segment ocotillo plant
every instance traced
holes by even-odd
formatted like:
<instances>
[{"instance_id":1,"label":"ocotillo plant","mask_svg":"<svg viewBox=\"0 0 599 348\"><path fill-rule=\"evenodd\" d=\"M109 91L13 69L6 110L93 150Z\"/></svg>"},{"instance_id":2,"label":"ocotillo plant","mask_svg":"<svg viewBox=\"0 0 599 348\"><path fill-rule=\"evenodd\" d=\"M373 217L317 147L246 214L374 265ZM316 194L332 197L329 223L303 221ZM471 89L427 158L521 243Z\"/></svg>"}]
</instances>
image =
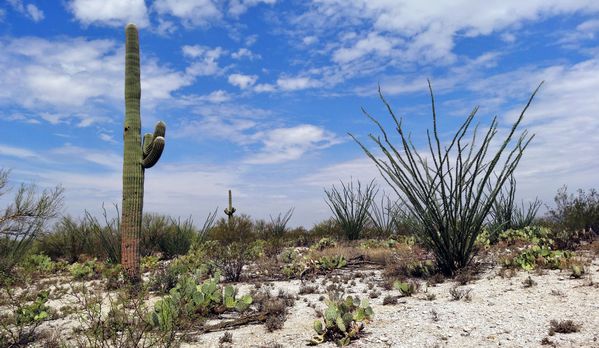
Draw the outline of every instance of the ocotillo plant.
<instances>
[{"instance_id":1,"label":"ocotillo plant","mask_svg":"<svg viewBox=\"0 0 599 348\"><path fill-rule=\"evenodd\" d=\"M161 122L157 123L153 134L145 134L142 145L141 135L140 99L141 95L139 41L137 28L132 23L126 26L125 92L124 156L123 167L123 190L121 232L121 262L124 270L131 281L135 282L140 280L140 262L139 246L141 230L144 188L144 171L157 163L164 149L165 124Z\"/></svg>"},{"instance_id":2,"label":"ocotillo plant","mask_svg":"<svg viewBox=\"0 0 599 348\"><path fill-rule=\"evenodd\" d=\"M232 205L232 195L231 190L228 190L228 197L229 203L228 208L225 209L224 212L228 217L228 221L230 225L231 223L233 218L233 214L234 214L236 210Z\"/></svg>"}]
</instances>

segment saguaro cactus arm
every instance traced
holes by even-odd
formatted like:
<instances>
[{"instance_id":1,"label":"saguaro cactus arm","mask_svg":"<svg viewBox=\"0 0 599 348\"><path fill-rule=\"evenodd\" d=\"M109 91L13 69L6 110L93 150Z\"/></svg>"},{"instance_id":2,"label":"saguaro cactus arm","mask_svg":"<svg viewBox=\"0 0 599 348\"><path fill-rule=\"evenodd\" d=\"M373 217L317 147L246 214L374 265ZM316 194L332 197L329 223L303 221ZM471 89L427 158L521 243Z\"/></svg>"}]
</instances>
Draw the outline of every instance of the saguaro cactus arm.
<instances>
[{"instance_id":1,"label":"saguaro cactus arm","mask_svg":"<svg viewBox=\"0 0 599 348\"><path fill-rule=\"evenodd\" d=\"M166 125L161 121L157 123L153 136L149 133L144 136L143 157L142 166L147 169L155 165L160 158L164 148L165 144L165 140L164 138Z\"/></svg>"}]
</instances>

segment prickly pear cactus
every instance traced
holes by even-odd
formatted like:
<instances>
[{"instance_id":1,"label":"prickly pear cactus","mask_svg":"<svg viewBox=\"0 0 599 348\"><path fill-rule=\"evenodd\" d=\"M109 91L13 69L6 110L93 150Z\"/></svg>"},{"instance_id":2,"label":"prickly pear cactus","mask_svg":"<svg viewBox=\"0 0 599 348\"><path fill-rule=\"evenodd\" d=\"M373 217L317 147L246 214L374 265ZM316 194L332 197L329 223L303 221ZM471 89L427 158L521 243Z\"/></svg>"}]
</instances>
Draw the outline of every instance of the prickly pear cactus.
<instances>
[{"instance_id":1,"label":"prickly pear cactus","mask_svg":"<svg viewBox=\"0 0 599 348\"><path fill-rule=\"evenodd\" d=\"M140 75L140 63L138 29L132 23L126 26L125 92L124 152L123 171L123 192L121 230L121 261L123 268L130 280L136 282L140 280L140 262L139 245L141 229L144 188L144 171L157 163L164 149L165 124L159 121L153 134L145 134L142 145L141 133L140 100L141 96Z\"/></svg>"},{"instance_id":2,"label":"prickly pear cactus","mask_svg":"<svg viewBox=\"0 0 599 348\"><path fill-rule=\"evenodd\" d=\"M348 346L352 340L358 339L364 328L364 323L368 322L374 314L372 309L369 305L367 300L361 300L348 296L345 300L341 299L337 300L326 300L327 308L324 313L324 322L320 320L316 320L313 325L316 335L307 343L310 345L317 345L326 341L333 341L339 346Z\"/></svg>"}]
</instances>

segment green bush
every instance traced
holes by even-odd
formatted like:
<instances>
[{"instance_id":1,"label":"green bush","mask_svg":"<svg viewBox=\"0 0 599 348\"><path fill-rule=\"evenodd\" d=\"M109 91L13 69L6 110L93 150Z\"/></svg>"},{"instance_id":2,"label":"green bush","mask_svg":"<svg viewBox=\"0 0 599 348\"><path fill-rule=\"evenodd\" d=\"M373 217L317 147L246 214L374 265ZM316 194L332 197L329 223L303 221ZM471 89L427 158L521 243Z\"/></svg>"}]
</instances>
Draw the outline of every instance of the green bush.
<instances>
[{"instance_id":1,"label":"green bush","mask_svg":"<svg viewBox=\"0 0 599 348\"><path fill-rule=\"evenodd\" d=\"M239 281L241 277L244 266L257 257L260 250L260 242L254 241L253 225L252 220L246 215L234 216L231 220L220 219L216 224L208 233L208 241L201 246L205 253L207 260L213 263L222 273L225 278L229 281Z\"/></svg>"},{"instance_id":2,"label":"green bush","mask_svg":"<svg viewBox=\"0 0 599 348\"><path fill-rule=\"evenodd\" d=\"M50 232L39 237L38 250L52 258L53 260L62 259L70 263L77 261L81 255L85 254L94 257L101 257L96 249L97 243L92 239L95 237L92 228L86 218L78 221L69 216L63 216L59 222L55 224Z\"/></svg>"},{"instance_id":3,"label":"green bush","mask_svg":"<svg viewBox=\"0 0 599 348\"><path fill-rule=\"evenodd\" d=\"M330 190L325 190L326 198L326 202L332 212L344 235L349 240L356 240L360 238L362 233L368 222L370 209L377 192L376 184L372 181L363 188L359 180L354 184L353 180L346 184L342 182L339 189L333 185Z\"/></svg>"},{"instance_id":4,"label":"green bush","mask_svg":"<svg viewBox=\"0 0 599 348\"><path fill-rule=\"evenodd\" d=\"M0 346L5 347L20 347L25 346L36 339L36 330L43 322L49 318L49 308L46 304L48 300L49 291L42 291L37 294L35 299L32 303L21 299L14 298L10 290L7 290L9 296L14 303L10 304L11 310L0 315Z\"/></svg>"},{"instance_id":5,"label":"green bush","mask_svg":"<svg viewBox=\"0 0 599 348\"><path fill-rule=\"evenodd\" d=\"M492 243L496 242L498 234L509 229L521 229L532 224L542 203L537 199L525 206L523 200L520 206L515 204L516 182L513 174L506 183L503 189L499 192L489 213L490 217L490 221L488 225L490 232L490 240Z\"/></svg>"},{"instance_id":6,"label":"green bush","mask_svg":"<svg viewBox=\"0 0 599 348\"><path fill-rule=\"evenodd\" d=\"M49 220L57 216L62 206L63 190L60 186L50 190L43 190L40 194L35 185L22 184L17 190L13 199L0 214L0 276L10 275L14 266L20 262L28 253L36 237L41 234ZM11 191L7 188L9 172L0 168L0 197Z\"/></svg>"},{"instance_id":7,"label":"green bush","mask_svg":"<svg viewBox=\"0 0 599 348\"><path fill-rule=\"evenodd\" d=\"M596 236L599 232L599 194L595 189L591 189L588 193L579 189L577 192L577 196L567 193L567 187L563 186L558 192L554 199L556 207L548 211L548 218L551 224L551 229L554 231L553 238L560 249L572 249L579 245L581 241L590 240Z\"/></svg>"}]
</instances>

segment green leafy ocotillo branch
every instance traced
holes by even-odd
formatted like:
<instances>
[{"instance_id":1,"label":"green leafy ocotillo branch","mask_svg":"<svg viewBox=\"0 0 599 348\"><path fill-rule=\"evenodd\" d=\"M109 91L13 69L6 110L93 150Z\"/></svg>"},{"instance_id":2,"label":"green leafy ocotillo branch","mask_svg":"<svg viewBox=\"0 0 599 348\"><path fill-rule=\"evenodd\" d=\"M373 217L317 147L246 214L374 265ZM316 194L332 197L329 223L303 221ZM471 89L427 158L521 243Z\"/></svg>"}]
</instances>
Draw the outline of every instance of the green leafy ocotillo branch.
<instances>
[{"instance_id":1,"label":"green leafy ocotillo branch","mask_svg":"<svg viewBox=\"0 0 599 348\"><path fill-rule=\"evenodd\" d=\"M158 122L153 134L149 133L145 134L142 145L141 133L140 100L141 96L140 75L140 63L138 29L132 23L126 26L125 92L124 156L123 167L123 191L121 233L122 237L121 262L124 270L131 280L136 281L140 279L139 252L139 245L141 230L144 188L144 171L157 163L163 151L165 143L165 126L164 122Z\"/></svg>"}]
</instances>

